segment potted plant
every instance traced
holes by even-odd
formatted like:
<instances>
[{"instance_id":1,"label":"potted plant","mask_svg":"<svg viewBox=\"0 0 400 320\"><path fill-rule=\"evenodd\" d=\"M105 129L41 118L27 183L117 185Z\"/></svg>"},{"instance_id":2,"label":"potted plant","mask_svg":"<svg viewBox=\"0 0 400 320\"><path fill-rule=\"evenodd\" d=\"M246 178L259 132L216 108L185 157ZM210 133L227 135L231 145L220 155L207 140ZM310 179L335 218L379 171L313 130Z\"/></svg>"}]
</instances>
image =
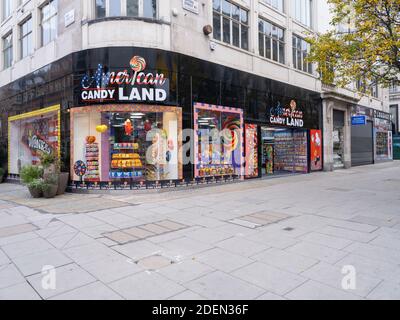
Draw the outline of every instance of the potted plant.
<instances>
[{"instance_id":1,"label":"potted plant","mask_svg":"<svg viewBox=\"0 0 400 320\"><path fill-rule=\"evenodd\" d=\"M53 152L51 153L42 153L40 157L40 163L44 170L44 176L51 174L57 173L59 170L58 160L55 154Z\"/></svg>"},{"instance_id":2,"label":"potted plant","mask_svg":"<svg viewBox=\"0 0 400 320\"><path fill-rule=\"evenodd\" d=\"M28 183L27 186L30 193L33 198L41 198L43 195L44 184L44 180L41 178L37 179L35 179Z\"/></svg>"},{"instance_id":3,"label":"potted plant","mask_svg":"<svg viewBox=\"0 0 400 320\"><path fill-rule=\"evenodd\" d=\"M43 187L43 196L46 198L53 198L57 195L58 187L58 181L59 179L57 174L49 174L45 177Z\"/></svg>"},{"instance_id":4,"label":"potted plant","mask_svg":"<svg viewBox=\"0 0 400 320\"><path fill-rule=\"evenodd\" d=\"M20 174L21 182L27 186L33 198L34 197L35 198L42 194L42 192L43 180L41 179L43 175L43 169L37 166L30 165L26 165L28 166L25 166L21 169Z\"/></svg>"}]
</instances>

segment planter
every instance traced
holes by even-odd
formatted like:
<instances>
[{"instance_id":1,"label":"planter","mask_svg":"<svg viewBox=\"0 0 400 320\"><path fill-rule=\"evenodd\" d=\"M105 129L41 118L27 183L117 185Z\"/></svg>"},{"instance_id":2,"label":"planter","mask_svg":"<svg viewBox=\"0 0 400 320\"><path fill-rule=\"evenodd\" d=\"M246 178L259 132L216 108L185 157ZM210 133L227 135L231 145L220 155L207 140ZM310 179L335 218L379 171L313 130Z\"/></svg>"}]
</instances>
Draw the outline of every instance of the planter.
<instances>
[{"instance_id":1,"label":"planter","mask_svg":"<svg viewBox=\"0 0 400 320\"><path fill-rule=\"evenodd\" d=\"M69 177L69 173L60 173L59 175L58 186L57 195L61 195L64 194L66 189L68 185Z\"/></svg>"},{"instance_id":2,"label":"planter","mask_svg":"<svg viewBox=\"0 0 400 320\"><path fill-rule=\"evenodd\" d=\"M43 193L41 188L32 187L28 187L28 189L30 193L33 198L41 198L43 195Z\"/></svg>"},{"instance_id":3,"label":"planter","mask_svg":"<svg viewBox=\"0 0 400 320\"><path fill-rule=\"evenodd\" d=\"M55 174L57 170L57 168L55 164L51 164L45 168L44 169L44 175L42 176L46 177L50 175Z\"/></svg>"},{"instance_id":4,"label":"planter","mask_svg":"<svg viewBox=\"0 0 400 320\"><path fill-rule=\"evenodd\" d=\"M50 185L45 188L44 188L43 192L43 196L46 198L54 198L57 194L58 188L58 184L53 184L55 185Z\"/></svg>"}]
</instances>

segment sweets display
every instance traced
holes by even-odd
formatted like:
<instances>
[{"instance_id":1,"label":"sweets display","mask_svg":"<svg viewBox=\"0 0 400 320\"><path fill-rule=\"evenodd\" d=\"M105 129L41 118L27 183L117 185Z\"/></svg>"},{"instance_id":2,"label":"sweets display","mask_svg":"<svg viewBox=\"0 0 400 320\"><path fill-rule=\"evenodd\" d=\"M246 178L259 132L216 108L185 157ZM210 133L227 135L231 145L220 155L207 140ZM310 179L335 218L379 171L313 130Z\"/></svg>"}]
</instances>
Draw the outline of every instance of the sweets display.
<instances>
[{"instance_id":1,"label":"sweets display","mask_svg":"<svg viewBox=\"0 0 400 320\"><path fill-rule=\"evenodd\" d=\"M218 165L216 166L201 166L199 170L199 176L202 177L206 177L220 175L231 175L235 174L235 171L232 165Z\"/></svg>"},{"instance_id":2,"label":"sweets display","mask_svg":"<svg viewBox=\"0 0 400 320\"><path fill-rule=\"evenodd\" d=\"M274 155L274 171L304 172L308 172L307 147L307 133L302 131L297 131L293 132L287 131L282 132L275 132Z\"/></svg>"},{"instance_id":3,"label":"sweets display","mask_svg":"<svg viewBox=\"0 0 400 320\"><path fill-rule=\"evenodd\" d=\"M111 167L110 178L117 179L129 179L141 177L144 175L143 170L144 172L143 163L140 154L137 152L132 152L139 149L140 147L139 143L115 143L112 145L113 151L111 158Z\"/></svg>"},{"instance_id":4,"label":"sweets display","mask_svg":"<svg viewBox=\"0 0 400 320\"><path fill-rule=\"evenodd\" d=\"M99 147L98 143L92 142L94 143L86 143L85 146L86 169L85 179L89 181L100 181L99 160ZM95 137L90 136L92 137L87 137L87 142L90 142L95 141Z\"/></svg>"}]
</instances>

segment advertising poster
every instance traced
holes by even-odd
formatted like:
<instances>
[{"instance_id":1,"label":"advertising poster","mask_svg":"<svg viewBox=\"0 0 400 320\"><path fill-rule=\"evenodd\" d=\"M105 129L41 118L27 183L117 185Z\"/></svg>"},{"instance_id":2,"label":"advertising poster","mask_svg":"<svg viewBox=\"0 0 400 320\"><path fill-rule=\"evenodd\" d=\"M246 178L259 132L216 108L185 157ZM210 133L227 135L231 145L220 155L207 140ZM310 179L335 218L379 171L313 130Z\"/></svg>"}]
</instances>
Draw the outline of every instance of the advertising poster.
<instances>
[{"instance_id":1,"label":"advertising poster","mask_svg":"<svg viewBox=\"0 0 400 320\"><path fill-rule=\"evenodd\" d=\"M257 125L251 124L245 124L246 150L246 155L245 176L248 178L259 177L258 164L258 138Z\"/></svg>"},{"instance_id":2,"label":"advertising poster","mask_svg":"<svg viewBox=\"0 0 400 320\"><path fill-rule=\"evenodd\" d=\"M310 151L311 149L311 170L313 171L317 171L322 170L322 134L321 130L310 130L311 142Z\"/></svg>"},{"instance_id":3,"label":"advertising poster","mask_svg":"<svg viewBox=\"0 0 400 320\"><path fill-rule=\"evenodd\" d=\"M26 165L34 165L39 163L41 154L55 154L59 157L59 107L55 108L44 109L30 113L24 114L9 118L9 128L10 132L9 139L9 173L14 174L19 174L21 168Z\"/></svg>"}]
</instances>

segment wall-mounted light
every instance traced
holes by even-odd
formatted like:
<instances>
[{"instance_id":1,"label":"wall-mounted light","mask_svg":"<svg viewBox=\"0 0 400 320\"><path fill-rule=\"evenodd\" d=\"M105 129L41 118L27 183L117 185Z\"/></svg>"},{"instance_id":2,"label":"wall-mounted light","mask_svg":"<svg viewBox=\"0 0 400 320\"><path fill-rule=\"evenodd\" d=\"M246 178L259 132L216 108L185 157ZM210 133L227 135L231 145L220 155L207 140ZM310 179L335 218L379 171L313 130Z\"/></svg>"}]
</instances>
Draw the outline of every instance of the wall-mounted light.
<instances>
[{"instance_id":1,"label":"wall-mounted light","mask_svg":"<svg viewBox=\"0 0 400 320\"><path fill-rule=\"evenodd\" d=\"M208 36L209 35L213 32L213 29L211 25L206 25L203 27L203 31L204 35Z\"/></svg>"}]
</instances>

